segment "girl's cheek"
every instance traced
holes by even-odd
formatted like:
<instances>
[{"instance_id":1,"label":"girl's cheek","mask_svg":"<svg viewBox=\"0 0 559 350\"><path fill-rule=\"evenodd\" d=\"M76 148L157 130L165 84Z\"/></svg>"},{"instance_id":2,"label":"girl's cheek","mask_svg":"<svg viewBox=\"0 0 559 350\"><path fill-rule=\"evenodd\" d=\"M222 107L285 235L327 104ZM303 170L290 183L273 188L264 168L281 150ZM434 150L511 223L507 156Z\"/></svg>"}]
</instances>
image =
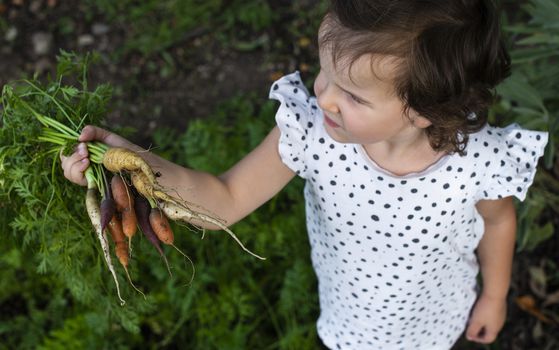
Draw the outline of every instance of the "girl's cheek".
<instances>
[{"instance_id":1,"label":"girl's cheek","mask_svg":"<svg viewBox=\"0 0 559 350\"><path fill-rule=\"evenodd\" d=\"M322 70L315 79L313 89L314 87L314 92L316 97L320 97L319 96L322 92L324 89L324 80Z\"/></svg>"}]
</instances>

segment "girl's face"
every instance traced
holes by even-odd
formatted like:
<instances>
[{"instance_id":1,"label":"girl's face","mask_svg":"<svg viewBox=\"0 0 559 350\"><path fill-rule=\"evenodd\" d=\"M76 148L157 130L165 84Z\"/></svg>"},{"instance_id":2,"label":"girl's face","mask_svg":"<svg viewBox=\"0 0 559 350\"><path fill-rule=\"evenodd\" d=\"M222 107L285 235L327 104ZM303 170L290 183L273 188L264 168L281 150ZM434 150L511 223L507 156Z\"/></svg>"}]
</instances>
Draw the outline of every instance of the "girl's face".
<instances>
[{"instance_id":1,"label":"girl's face","mask_svg":"<svg viewBox=\"0 0 559 350\"><path fill-rule=\"evenodd\" d=\"M395 93L391 80L394 75L397 64L396 58L388 57L379 57L365 56L358 59L350 68L340 64L341 69L333 65L331 52L328 48L320 47L320 59L321 69L314 83L314 89L318 103L324 113L324 121L327 133L335 140L344 143L355 143L365 145L385 142L387 146L393 146L406 141L412 140L430 124L426 119L419 116L413 110L409 110L409 117L404 112L404 104Z\"/></svg>"}]
</instances>

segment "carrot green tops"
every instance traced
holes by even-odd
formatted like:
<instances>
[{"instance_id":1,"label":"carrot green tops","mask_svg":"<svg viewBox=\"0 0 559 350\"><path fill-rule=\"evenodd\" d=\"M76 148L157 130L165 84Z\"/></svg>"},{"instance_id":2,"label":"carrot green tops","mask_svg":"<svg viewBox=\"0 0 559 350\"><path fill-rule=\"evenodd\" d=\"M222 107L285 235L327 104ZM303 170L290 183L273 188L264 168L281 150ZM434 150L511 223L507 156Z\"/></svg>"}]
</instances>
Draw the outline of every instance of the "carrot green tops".
<instances>
[{"instance_id":1,"label":"carrot green tops","mask_svg":"<svg viewBox=\"0 0 559 350\"><path fill-rule=\"evenodd\" d=\"M317 323L318 333L325 344L332 349L449 349L465 329L470 310L476 298L476 277L479 269L474 252L483 233L483 222L475 208L476 202L483 199L494 199L513 195L523 201L534 177L538 158L542 155L547 141L547 133L523 130L515 124L501 129L489 126L470 136L466 155L446 155L424 171L403 176L396 176L378 166L358 144L339 143L330 138L324 129L323 113L305 88L297 72L281 78L273 84L269 97L282 102L275 118L280 129L279 152L283 162L306 181L305 192L308 234L312 250L312 261L318 278L321 313Z\"/></svg>"}]
</instances>

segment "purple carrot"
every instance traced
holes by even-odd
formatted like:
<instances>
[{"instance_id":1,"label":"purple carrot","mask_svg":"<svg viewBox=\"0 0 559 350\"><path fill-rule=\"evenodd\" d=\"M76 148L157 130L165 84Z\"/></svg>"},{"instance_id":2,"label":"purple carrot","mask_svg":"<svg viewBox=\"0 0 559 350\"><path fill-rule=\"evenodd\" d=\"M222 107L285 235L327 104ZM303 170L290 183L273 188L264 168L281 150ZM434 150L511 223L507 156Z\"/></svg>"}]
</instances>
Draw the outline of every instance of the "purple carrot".
<instances>
[{"instance_id":1,"label":"purple carrot","mask_svg":"<svg viewBox=\"0 0 559 350\"><path fill-rule=\"evenodd\" d=\"M102 200L100 204L101 220L101 229L104 231L106 227L115 214L116 210L116 206L114 200L111 195L106 195L104 199Z\"/></svg>"},{"instance_id":2,"label":"purple carrot","mask_svg":"<svg viewBox=\"0 0 559 350\"><path fill-rule=\"evenodd\" d=\"M139 225L141 230L149 241L156 249L160 255L164 260L170 275L172 275L168 262L164 253L161 247L160 242L155 233L149 221L149 215L151 211L151 207L147 199L142 196L138 194L135 196L134 207Z\"/></svg>"},{"instance_id":3,"label":"purple carrot","mask_svg":"<svg viewBox=\"0 0 559 350\"><path fill-rule=\"evenodd\" d=\"M102 200L100 204L101 226L101 230L104 231L106 227L116 213L116 204L113 198L111 188L108 184L105 172L103 170L102 174L102 178L104 182L105 186L105 192Z\"/></svg>"}]
</instances>

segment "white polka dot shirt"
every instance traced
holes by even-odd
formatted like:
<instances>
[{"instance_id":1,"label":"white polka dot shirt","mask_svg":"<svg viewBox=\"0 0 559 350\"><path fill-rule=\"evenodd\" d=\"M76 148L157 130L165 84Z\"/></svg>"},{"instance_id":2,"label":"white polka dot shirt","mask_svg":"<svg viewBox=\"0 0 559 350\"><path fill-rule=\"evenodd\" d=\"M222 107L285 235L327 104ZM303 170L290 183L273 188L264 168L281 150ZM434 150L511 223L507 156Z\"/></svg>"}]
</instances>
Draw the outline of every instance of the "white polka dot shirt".
<instances>
[{"instance_id":1,"label":"white polka dot shirt","mask_svg":"<svg viewBox=\"0 0 559 350\"><path fill-rule=\"evenodd\" d=\"M449 349L464 331L471 308L476 298L477 259L474 252L483 234L483 222L475 208L476 202L483 199L495 199L513 195L522 200L533 180L538 159L542 154L547 141L547 133L523 130L515 124L503 129L488 126L470 137L465 156L447 155L422 172L401 176L394 175L377 166L360 145L338 143L329 137L323 126L323 115L314 98L310 96L296 72L280 79L271 86L270 97L282 102L275 117L280 130L279 152L283 162L306 181L305 192L307 223L312 262L318 278L321 313L317 323L318 334L326 346L333 349Z\"/></svg>"}]
</instances>

